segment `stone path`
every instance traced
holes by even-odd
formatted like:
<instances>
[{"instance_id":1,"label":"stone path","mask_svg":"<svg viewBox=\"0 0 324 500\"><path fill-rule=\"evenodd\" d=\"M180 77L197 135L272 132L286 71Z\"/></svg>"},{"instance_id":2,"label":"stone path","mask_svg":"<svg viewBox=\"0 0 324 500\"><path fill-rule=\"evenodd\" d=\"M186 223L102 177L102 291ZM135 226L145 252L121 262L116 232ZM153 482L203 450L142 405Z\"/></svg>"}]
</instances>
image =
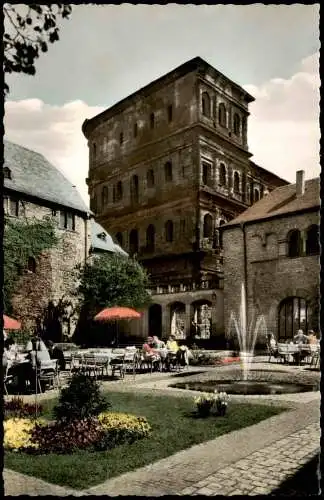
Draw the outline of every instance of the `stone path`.
<instances>
[{"instance_id":1,"label":"stone path","mask_svg":"<svg viewBox=\"0 0 324 500\"><path fill-rule=\"evenodd\" d=\"M108 480L103 483L83 491L77 491L46 483L45 481L8 470L4 471L5 495L39 495L48 494L56 496L119 495L157 496L174 494L179 495L244 495L268 494L320 452L320 414L319 407L320 393L287 394L280 397L263 397L258 400L287 406L291 409L252 426L229 433L207 442L196 445L152 464ZM165 377L156 373L154 379L140 376L133 382L104 382L105 389L128 391L150 392L156 394L168 393L177 397L186 395L187 391L167 388Z\"/></svg>"}]
</instances>

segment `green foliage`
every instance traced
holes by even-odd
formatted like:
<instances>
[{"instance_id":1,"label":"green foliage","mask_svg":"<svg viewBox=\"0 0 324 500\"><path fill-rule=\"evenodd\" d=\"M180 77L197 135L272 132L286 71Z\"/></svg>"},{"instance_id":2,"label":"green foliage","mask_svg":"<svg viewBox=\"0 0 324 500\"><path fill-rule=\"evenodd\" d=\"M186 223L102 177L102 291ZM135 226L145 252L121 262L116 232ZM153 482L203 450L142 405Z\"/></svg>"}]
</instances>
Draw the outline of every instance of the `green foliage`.
<instances>
[{"instance_id":1,"label":"green foliage","mask_svg":"<svg viewBox=\"0 0 324 500\"><path fill-rule=\"evenodd\" d=\"M60 395L58 403L53 410L55 416L58 421L67 422L75 420L81 420L95 416L96 416L110 407L110 404L105 397L100 394L100 388L98 383L93 379L83 374L75 374L67 387L62 389Z\"/></svg>"},{"instance_id":2,"label":"green foliage","mask_svg":"<svg viewBox=\"0 0 324 500\"><path fill-rule=\"evenodd\" d=\"M79 282L78 292L82 298L82 305L87 307L88 310L94 311L104 307L119 306L126 306L136 308L134 309L145 307L150 301L150 295L147 290L149 283L147 274L143 267L136 261L117 254L107 254L94 257L93 260L78 268L79 272L78 276Z\"/></svg>"},{"instance_id":3,"label":"green foliage","mask_svg":"<svg viewBox=\"0 0 324 500\"><path fill-rule=\"evenodd\" d=\"M56 4L40 5L36 4L22 5L14 5L5 3L3 7L4 19L4 58L3 67L5 73L22 73L34 75L36 71L35 66L35 62L41 52L47 52L49 44L53 43L59 39L59 33L58 22L59 18L68 19L72 11L71 5L65 4ZM5 83L5 91L9 92L9 87Z\"/></svg>"},{"instance_id":4,"label":"green foliage","mask_svg":"<svg viewBox=\"0 0 324 500\"><path fill-rule=\"evenodd\" d=\"M24 269L26 268L29 257L38 258L44 250L48 250L58 243L58 239L55 232L54 222L49 218L44 218L41 220L35 219L12 219L8 218L5 220L4 235L4 308L6 313L11 313L11 299L15 292Z\"/></svg>"}]
</instances>

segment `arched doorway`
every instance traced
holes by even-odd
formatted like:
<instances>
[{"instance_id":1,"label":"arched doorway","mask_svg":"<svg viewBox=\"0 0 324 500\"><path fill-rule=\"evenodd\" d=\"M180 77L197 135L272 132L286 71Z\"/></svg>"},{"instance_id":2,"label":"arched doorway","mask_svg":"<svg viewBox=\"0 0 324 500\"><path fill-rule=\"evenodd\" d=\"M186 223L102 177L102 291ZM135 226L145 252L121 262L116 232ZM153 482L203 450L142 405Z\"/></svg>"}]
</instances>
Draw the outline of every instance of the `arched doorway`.
<instances>
[{"instance_id":1,"label":"arched doorway","mask_svg":"<svg viewBox=\"0 0 324 500\"><path fill-rule=\"evenodd\" d=\"M169 305L170 309L170 334L175 335L176 339L186 339L185 322L185 315L186 313L185 308L185 304L178 302Z\"/></svg>"},{"instance_id":2,"label":"arched doorway","mask_svg":"<svg viewBox=\"0 0 324 500\"><path fill-rule=\"evenodd\" d=\"M193 323L196 328L196 337L202 339L209 339L211 335L212 324L211 317L212 309L212 305L210 301L205 300L201 300L192 303L193 313Z\"/></svg>"},{"instance_id":3,"label":"arched doorway","mask_svg":"<svg viewBox=\"0 0 324 500\"><path fill-rule=\"evenodd\" d=\"M152 304L149 308L149 312L148 310L149 316L148 320L149 326L149 335L152 336L154 335L160 338L161 338L162 332L162 306L158 304Z\"/></svg>"}]
</instances>

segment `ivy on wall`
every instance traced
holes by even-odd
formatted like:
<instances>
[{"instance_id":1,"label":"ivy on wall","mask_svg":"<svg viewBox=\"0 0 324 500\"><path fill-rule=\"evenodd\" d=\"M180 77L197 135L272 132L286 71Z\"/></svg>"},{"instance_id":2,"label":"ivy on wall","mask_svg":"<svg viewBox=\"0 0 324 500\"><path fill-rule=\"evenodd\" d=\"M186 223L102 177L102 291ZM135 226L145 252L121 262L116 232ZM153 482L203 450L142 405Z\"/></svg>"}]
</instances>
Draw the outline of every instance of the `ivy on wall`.
<instances>
[{"instance_id":1,"label":"ivy on wall","mask_svg":"<svg viewBox=\"0 0 324 500\"><path fill-rule=\"evenodd\" d=\"M10 315L12 308L11 301L19 284L20 279L27 267L28 258L32 257L37 261L42 252L55 246L59 241L55 231L55 223L48 216L41 219L32 218L26 219L12 219L7 216L5 220L3 245L4 257L4 311Z\"/></svg>"}]
</instances>

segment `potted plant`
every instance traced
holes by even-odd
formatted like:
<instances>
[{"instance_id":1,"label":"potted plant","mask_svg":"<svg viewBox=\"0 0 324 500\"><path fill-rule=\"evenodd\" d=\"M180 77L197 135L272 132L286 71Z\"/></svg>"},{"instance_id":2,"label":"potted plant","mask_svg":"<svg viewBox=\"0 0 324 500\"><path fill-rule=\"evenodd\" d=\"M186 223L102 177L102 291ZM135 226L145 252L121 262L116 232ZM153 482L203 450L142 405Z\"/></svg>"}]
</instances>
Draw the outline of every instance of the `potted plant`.
<instances>
[{"instance_id":1,"label":"potted plant","mask_svg":"<svg viewBox=\"0 0 324 500\"><path fill-rule=\"evenodd\" d=\"M212 408L215 402L215 398L214 395L208 394L204 394L194 399L197 408L198 414L202 417L206 417L209 415Z\"/></svg>"},{"instance_id":2,"label":"potted plant","mask_svg":"<svg viewBox=\"0 0 324 500\"><path fill-rule=\"evenodd\" d=\"M216 406L218 413L220 416L224 416L226 412L228 404L229 398L228 394L225 392L218 392L216 389L215 392L215 400Z\"/></svg>"}]
</instances>

